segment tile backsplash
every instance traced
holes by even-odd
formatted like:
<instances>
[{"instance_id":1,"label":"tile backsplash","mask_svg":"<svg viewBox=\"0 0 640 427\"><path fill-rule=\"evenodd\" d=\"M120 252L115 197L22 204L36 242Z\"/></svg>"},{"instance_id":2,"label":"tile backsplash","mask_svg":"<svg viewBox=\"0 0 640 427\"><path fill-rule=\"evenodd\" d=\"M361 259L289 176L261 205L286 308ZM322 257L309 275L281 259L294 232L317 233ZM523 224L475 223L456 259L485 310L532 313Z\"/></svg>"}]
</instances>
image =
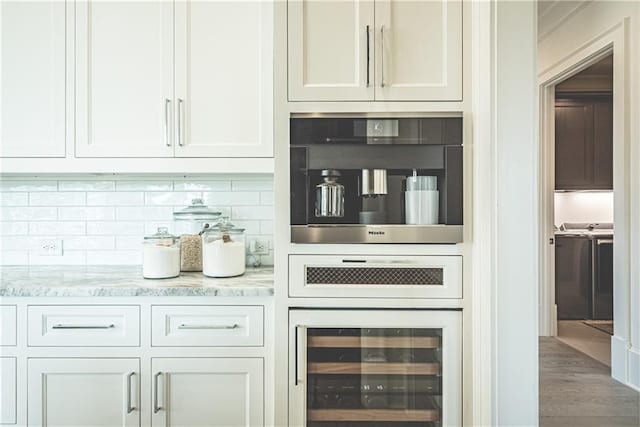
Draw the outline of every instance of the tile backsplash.
<instances>
[{"instance_id":1,"label":"tile backsplash","mask_svg":"<svg viewBox=\"0 0 640 427\"><path fill-rule=\"evenodd\" d=\"M187 206L195 198L203 198L206 204L230 217L233 223L246 229L247 241L255 240L265 243L270 253L259 257L263 265L273 265L272 241L273 197L273 175L255 175L216 175L191 177L179 176L160 177L122 176L53 177L39 178L1 178L0 186L0 265L133 265L141 263L141 242L144 235L155 233L158 227L173 229L172 213ZM62 256L42 255L42 246L48 242L57 242L62 240Z\"/></svg>"},{"instance_id":2,"label":"tile backsplash","mask_svg":"<svg viewBox=\"0 0 640 427\"><path fill-rule=\"evenodd\" d=\"M562 223L569 222L583 222L587 223L608 222L613 223L614 207L614 197L613 192L603 191L597 192L557 192L554 196L555 203L554 212L554 217L555 225L559 227Z\"/></svg>"}]
</instances>

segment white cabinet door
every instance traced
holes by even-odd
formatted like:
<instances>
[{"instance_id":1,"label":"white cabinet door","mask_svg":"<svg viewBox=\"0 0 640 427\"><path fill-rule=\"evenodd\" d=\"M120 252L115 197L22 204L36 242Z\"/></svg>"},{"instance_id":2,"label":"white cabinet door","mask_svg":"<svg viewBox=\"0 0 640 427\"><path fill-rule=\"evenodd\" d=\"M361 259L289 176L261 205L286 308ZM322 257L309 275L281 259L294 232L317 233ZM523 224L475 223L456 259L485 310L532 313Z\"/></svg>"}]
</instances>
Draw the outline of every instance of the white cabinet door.
<instances>
[{"instance_id":1,"label":"white cabinet door","mask_svg":"<svg viewBox=\"0 0 640 427\"><path fill-rule=\"evenodd\" d=\"M66 26L65 22L66 6L65 1L40 1L30 2L1 0L0 6L0 157L65 157L65 97L66 77L65 42Z\"/></svg>"},{"instance_id":2,"label":"white cabinet door","mask_svg":"<svg viewBox=\"0 0 640 427\"><path fill-rule=\"evenodd\" d=\"M76 157L173 157L171 119L173 87L173 1L99 1L81 0L76 5Z\"/></svg>"},{"instance_id":3,"label":"white cabinet door","mask_svg":"<svg viewBox=\"0 0 640 427\"><path fill-rule=\"evenodd\" d=\"M0 424L16 424L17 396L17 382L16 384L17 376L16 363L17 359L14 357L0 357Z\"/></svg>"},{"instance_id":4,"label":"white cabinet door","mask_svg":"<svg viewBox=\"0 0 640 427\"><path fill-rule=\"evenodd\" d=\"M373 100L374 73L374 0L288 0L288 85L290 101L362 101Z\"/></svg>"},{"instance_id":5,"label":"white cabinet door","mask_svg":"<svg viewBox=\"0 0 640 427\"><path fill-rule=\"evenodd\" d=\"M376 0L376 80L375 97L377 101L405 101L409 100L436 101L453 101L462 100L462 0Z\"/></svg>"},{"instance_id":6,"label":"white cabinet door","mask_svg":"<svg viewBox=\"0 0 640 427\"><path fill-rule=\"evenodd\" d=\"M227 427L258 427L264 425L263 358L154 358L152 362L153 382L153 409L152 426Z\"/></svg>"},{"instance_id":7,"label":"white cabinet door","mask_svg":"<svg viewBox=\"0 0 640 427\"><path fill-rule=\"evenodd\" d=\"M175 65L176 87L176 157L273 157L273 2L257 0L239 1L210 1L185 1L176 3L176 58Z\"/></svg>"},{"instance_id":8,"label":"white cabinet door","mask_svg":"<svg viewBox=\"0 0 640 427\"><path fill-rule=\"evenodd\" d=\"M28 360L28 425L33 426L57 426L64 427L73 426L94 427L139 426L139 396L140 372L139 359L63 359L44 358Z\"/></svg>"}]
</instances>

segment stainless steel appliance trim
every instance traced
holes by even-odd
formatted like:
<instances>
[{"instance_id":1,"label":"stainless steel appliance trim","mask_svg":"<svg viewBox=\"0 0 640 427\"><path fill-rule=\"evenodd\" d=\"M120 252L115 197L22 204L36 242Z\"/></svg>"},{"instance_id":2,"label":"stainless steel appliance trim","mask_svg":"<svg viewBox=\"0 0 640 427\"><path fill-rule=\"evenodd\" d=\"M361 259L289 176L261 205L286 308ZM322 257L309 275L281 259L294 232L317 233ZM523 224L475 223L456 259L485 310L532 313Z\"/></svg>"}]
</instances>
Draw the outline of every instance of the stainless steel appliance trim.
<instances>
[{"instance_id":1,"label":"stainless steel appliance trim","mask_svg":"<svg viewBox=\"0 0 640 427\"><path fill-rule=\"evenodd\" d=\"M413 244L418 243L434 243L453 244L463 242L463 225L334 225L297 225L291 226L291 243L348 243L353 244L362 243L366 244L395 243Z\"/></svg>"}]
</instances>

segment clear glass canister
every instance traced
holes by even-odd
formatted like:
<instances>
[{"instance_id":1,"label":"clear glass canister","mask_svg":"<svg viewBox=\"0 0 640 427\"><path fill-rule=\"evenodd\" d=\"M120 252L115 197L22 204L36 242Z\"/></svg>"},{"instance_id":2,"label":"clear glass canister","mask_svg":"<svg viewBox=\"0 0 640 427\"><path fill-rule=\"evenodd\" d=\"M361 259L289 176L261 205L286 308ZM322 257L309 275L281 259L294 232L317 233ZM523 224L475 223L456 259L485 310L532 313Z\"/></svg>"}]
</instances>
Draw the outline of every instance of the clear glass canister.
<instances>
[{"instance_id":1,"label":"clear glass canister","mask_svg":"<svg viewBox=\"0 0 640 427\"><path fill-rule=\"evenodd\" d=\"M180 272L180 241L176 236L169 234L167 227L160 227L155 234L144 237L143 252L143 277L149 279L160 279L177 277Z\"/></svg>"},{"instance_id":2,"label":"clear glass canister","mask_svg":"<svg viewBox=\"0 0 640 427\"><path fill-rule=\"evenodd\" d=\"M205 205L202 199L193 199L191 205L173 214L176 234L180 236L182 252L181 253L181 271L202 271L202 242L201 235L204 230L217 223L221 213L217 212Z\"/></svg>"},{"instance_id":3,"label":"clear glass canister","mask_svg":"<svg viewBox=\"0 0 640 427\"><path fill-rule=\"evenodd\" d=\"M245 238L244 229L237 228L230 222L228 217L222 217L220 221L217 225L206 230L203 234L202 244L203 246L203 274L210 277L230 277L242 275L245 271L246 259Z\"/></svg>"}]
</instances>

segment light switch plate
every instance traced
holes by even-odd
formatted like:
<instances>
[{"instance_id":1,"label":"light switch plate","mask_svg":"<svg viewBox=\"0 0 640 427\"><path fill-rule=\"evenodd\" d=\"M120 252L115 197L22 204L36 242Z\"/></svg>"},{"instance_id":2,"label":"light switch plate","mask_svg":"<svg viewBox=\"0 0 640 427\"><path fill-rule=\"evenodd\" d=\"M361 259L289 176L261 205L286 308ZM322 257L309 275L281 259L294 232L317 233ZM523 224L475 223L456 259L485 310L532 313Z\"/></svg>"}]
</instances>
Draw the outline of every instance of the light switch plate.
<instances>
[{"instance_id":1,"label":"light switch plate","mask_svg":"<svg viewBox=\"0 0 640 427\"><path fill-rule=\"evenodd\" d=\"M38 255L43 256L63 256L63 240L59 239L42 239L39 244L39 248Z\"/></svg>"}]
</instances>

